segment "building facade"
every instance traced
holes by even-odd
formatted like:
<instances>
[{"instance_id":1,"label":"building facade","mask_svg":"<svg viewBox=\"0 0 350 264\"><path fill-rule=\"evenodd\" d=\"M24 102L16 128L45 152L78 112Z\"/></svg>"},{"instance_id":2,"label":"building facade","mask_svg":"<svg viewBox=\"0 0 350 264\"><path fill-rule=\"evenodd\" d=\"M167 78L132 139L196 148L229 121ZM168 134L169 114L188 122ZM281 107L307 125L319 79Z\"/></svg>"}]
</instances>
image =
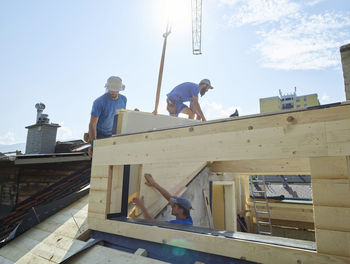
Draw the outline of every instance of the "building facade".
<instances>
[{"instance_id":1,"label":"building facade","mask_svg":"<svg viewBox=\"0 0 350 264\"><path fill-rule=\"evenodd\" d=\"M287 94L283 95L279 90L280 96L271 97L265 98L260 98L260 113L277 112L290 109L303 109L314 106L320 105L317 94L313 94L297 96L295 91L291 94Z\"/></svg>"}]
</instances>

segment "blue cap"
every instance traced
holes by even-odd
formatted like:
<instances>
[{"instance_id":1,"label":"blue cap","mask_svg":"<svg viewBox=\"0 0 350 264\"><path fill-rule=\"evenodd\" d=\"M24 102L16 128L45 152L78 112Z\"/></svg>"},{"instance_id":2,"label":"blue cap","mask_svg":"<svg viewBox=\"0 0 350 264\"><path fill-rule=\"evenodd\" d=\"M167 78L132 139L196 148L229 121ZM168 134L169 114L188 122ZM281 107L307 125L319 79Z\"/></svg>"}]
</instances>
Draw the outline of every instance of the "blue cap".
<instances>
[{"instance_id":1,"label":"blue cap","mask_svg":"<svg viewBox=\"0 0 350 264\"><path fill-rule=\"evenodd\" d=\"M173 198L170 198L170 202L171 201L186 209L187 210L193 209L192 208L191 203L187 198L180 196L182 197L175 198L177 199Z\"/></svg>"}]
</instances>

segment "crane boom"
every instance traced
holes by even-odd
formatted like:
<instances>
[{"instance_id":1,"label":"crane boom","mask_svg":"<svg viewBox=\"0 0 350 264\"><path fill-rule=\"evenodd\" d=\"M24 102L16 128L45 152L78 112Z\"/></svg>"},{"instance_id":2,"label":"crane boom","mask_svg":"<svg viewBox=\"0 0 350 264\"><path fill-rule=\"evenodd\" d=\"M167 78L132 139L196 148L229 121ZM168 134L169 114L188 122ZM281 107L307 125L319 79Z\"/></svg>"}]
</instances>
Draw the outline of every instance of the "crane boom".
<instances>
[{"instance_id":1,"label":"crane boom","mask_svg":"<svg viewBox=\"0 0 350 264\"><path fill-rule=\"evenodd\" d=\"M200 55L201 53L201 40L202 20L202 0L191 0L192 10L192 44L193 54L196 55Z\"/></svg>"}]
</instances>

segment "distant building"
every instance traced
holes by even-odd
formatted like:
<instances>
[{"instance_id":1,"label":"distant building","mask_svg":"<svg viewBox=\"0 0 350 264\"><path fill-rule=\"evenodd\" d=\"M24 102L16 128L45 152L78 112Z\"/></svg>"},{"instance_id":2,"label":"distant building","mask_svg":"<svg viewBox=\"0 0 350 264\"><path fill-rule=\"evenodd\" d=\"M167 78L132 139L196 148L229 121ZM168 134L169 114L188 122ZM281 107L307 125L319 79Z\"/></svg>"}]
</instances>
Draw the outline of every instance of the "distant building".
<instances>
[{"instance_id":1,"label":"distant building","mask_svg":"<svg viewBox=\"0 0 350 264\"><path fill-rule=\"evenodd\" d=\"M265 98L261 98L260 101L260 113L275 112L291 109L301 109L314 106L320 105L317 94L313 94L298 96L296 94L296 87L294 93L290 94L282 95L281 90L279 90L280 96L271 97Z\"/></svg>"}]
</instances>

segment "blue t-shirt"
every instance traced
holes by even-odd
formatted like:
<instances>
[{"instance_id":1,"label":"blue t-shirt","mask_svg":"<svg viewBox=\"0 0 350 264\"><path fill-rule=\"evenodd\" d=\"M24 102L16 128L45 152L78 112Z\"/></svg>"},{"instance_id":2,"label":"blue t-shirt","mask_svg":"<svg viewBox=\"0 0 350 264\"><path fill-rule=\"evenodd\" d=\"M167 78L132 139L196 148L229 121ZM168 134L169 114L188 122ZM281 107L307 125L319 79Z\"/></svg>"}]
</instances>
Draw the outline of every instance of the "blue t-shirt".
<instances>
[{"instance_id":1,"label":"blue t-shirt","mask_svg":"<svg viewBox=\"0 0 350 264\"><path fill-rule=\"evenodd\" d=\"M112 131L113 127L114 117L118 109L126 109L127 98L123 95L119 94L117 100L112 99L107 92L103 95L99 97L94 101L91 112L91 115L98 117L97 130L101 131L105 135L112 135Z\"/></svg>"},{"instance_id":2,"label":"blue t-shirt","mask_svg":"<svg viewBox=\"0 0 350 264\"><path fill-rule=\"evenodd\" d=\"M167 97L174 100L178 102L191 102L193 101L193 97L192 96L198 97L199 91L199 85L194 83L189 82L185 82L175 87L171 92L167 94Z\"/></svg>"},{"instance_id":3,"label":"blue t-shirt","mask_svg":"<svg viewBox=\"0 0 350 264\"><path fill-rule=\"evenodd\" d=\"M168 221L171 223L181 224L186 225L193 225L193 221L191 216L190 216L185 219L174 220Z\"/></svg>"}]
</instances>

